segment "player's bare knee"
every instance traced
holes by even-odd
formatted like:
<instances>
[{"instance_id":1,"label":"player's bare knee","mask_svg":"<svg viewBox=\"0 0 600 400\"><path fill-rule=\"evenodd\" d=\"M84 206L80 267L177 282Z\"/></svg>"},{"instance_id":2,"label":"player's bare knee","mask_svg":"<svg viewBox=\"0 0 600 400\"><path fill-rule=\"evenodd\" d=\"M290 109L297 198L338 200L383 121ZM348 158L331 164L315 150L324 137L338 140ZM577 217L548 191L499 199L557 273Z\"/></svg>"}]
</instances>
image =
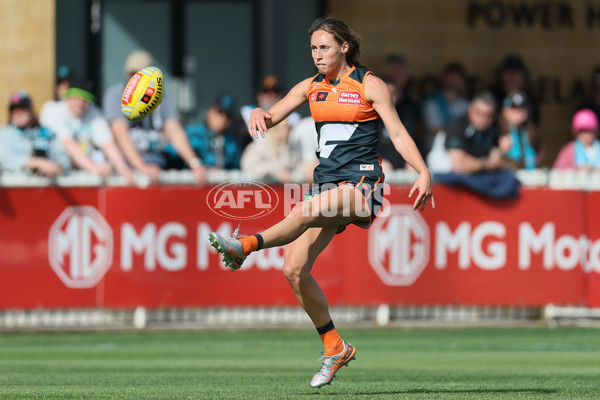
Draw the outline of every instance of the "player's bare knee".
<instances>
[{"instance_id":1,"label":"player's bare knee","mask_svg":"<svg viewBox=\"0 0 600 400\"><path fill-rule=\"evenodd\" d=\"M284 255L284 262L282 270L284 275L291 285L294 287L299 284L300 278L303 270L305 266L305 262L303 257L298 257L298 253L293 250L293 246L291 246L286 248Z\"/></svg>"},{"instance_id":2,"label":"player's bare knee","mask_svg":"<svg viewBox=\"0 0 600 400\"><path fill-rule=\"evenodd\" d=\"M291 262L285 261L282 270L284 275L292 287L298 284L302 267L297 264Z\"/></svg>"}]
</instances>

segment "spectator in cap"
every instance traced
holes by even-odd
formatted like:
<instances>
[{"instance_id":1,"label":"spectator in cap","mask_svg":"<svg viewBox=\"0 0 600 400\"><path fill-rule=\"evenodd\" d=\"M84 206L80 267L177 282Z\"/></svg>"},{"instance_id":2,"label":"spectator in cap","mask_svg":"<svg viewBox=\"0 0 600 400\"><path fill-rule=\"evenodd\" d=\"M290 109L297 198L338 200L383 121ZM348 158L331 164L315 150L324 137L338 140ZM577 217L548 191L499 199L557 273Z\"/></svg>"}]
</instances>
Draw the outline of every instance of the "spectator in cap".
<instances>
[{"instance_id":1,"label":"spectator in cap","mask_svg":"<svg viewBox=\"0 0 600 400\"><path fill-rule=\"evenodd\" d=\"M576 112L572 119L572 132L575 138L574 140L567 144L561 149L553 167L559 169L592 170L600 170L600 140L598 140L598 119L593 111L589 109L583 109Z\"/></svg>"},{"instance_id":2,"label":"spectator in cap","mask_svg":"<svg viewBox=\"0 0 600 400\"><path fill-rule=\"evenodd\" d=\"M600 65L594 68L591 74L589 81L589 93L583 101L579 106L578 109L589 109L593 111L596 115L596 116L600 121Z\"/></svg>"},{"instance_id":3,"label":"spectator in cap","mask_svg":"<svg viewBox=\"0 0 600 400\"><path fill-rule=\"evenodd\" d=\"M144 50L135 50L129 54L125 61L123 70L124 76L128 79L134 74L143 68L151 66L154 64L154 60L151 54Z\"/></svg>"},{"instance_id":4,"label":"spectator in cap","mask_svg":"<svg viewBox=\"0 0 600 400\"><path fill-rule=\"evenodd\" d=\"M63 94L63 101L47 101L42 108L40 119L41 123L52 131L60 141L75 167L107 177L111 175L113 171L108 161L110 160L119 174L123 176L129 184L133 184L133 175L121 155L114 141L109 127L99 108L95 106L94 102L96 98L92 93L92 86L90 82L75 79Z\"/></svg>"},{"instance_id":5,"label":"spectator in cap","mask_svg":"<svg viewBox=\"0 0 600 400\"><path fill-rule=\"evenodd\" d=\"M542 144L537 135L536 129L530 118L530 102L526 92L516 91L511 93L503 100L499 122L500 131L500 148L504 156L505 165L518 169L534 169L538 167L540 163L542 154Z\"/></svg>"},{"instance_id":6,"label":"spectator in cap","mask_svg":"<svg viewBox=\"0 0 600 400\"><path fill-rule=\"evenodd\" d=\"M529 111L531 120L536 126L539 122L539 109L536 99L532 96L531 85L531 81L529 71L523 59L518 54L507 54L501 62L496 72L496 78L494 83L490 89L494 95L498 106L498 112L500 115L500 109L504 100L510 93L518 91L523 92L528 95L529 103Z\"/></svg>"},{"instance_id":7,"label":"spectator in cap","mask_svg":"<svg viewBox=\"0 0 600 400\"><path fill-rule=\"evenodd\" d=\"M3 171L30 171L39 175L51 177L56 176L69 166L69 160L52 133L44 127L40 126L33 110L30 96L22 89L11 94L9 101L9 124L0 129L0 166Z\"/></svg>"},{"instance_id":8,"label":"spectator in cap","mask_svg":"<svg viewBox=\"0 0 600 400\"><path fill-rule=\"evenodd\" d=\"M423 107L423 117L426 130L424 149L427 151L432 147L434 139L438 132L442 131L452 120L466 115L469 103L463 94L466 84L466 73L462 65L455 62L451 62L445 66L440 79L440 88L431 94L424 100Z\"/></svg>"},{"instance_id":9,"label":"spectator in cap","mask_svg":"<svg viewBox=\"0 0 600 400\"><path fill-rule=\"evenodd\" d=\"M121 111L121 98L128 80L141 69L153 65L155 61L149 52L142 50L132 51L125 61L123 80L109 87L103 99L103 109L119 147L132 167L139 172L148 176L154 181L158 181L161 170L175 167L183 163L191 169L200 184L206 181L206 172L201 161L195 154L187 138L174 105L166 95L162 99L161 104L148 116L138 121L131 121L125 118ZM172 164L166 150L169 142L175 150L178 158L175 162L177 165Z\"/></svg>"},{"instance_id":10,"label":"spectator in cap","mask_svg":"<svg viewBox=\"0 0 600 400\"><path fill-rule=\"evenodd\" d=\"M238 140L239 135L244 132L249 136L239 114L239 109L236 104L235 98L229 93L222 93L215 100L212 106L207 110L204 124L191 124L186 127L187 136L195 153L206 167L220 169L239 169L242 150Z\"/></svg>"},{"instance_id":11,"label":"spectator in cap","mask_svg":"<svg viewBox=\"0 0 600 400\"><path fill-rule=\"evenodd\" d=\"M256 94L257 105L246 105L241 107L240 111L246 126L248 125L249 120L252 110L258 107L266 110L271 108L276 103L283 98L285 94L284 89L279 79L274 75L266 75L259 86L259 89ZM284 122L280 123L281 129L291 130L301 119L301 115L297 112L292 112ZM244 149L252 141L252 137L246 131L242 138L242 145Z\"/></svg>"},{"instance_id":12,"label":"spectator in cap","mask_svg":"<svg viewBox=\"0 0 600 400\"><path fill-rule=\"evenodd\" d=\"M240 111L246 122L248 121L250 113L254 108L263 106L270 107L283 97L283 87L275 75L266 75L260 85L256 95L257 105L246 105L241 107Z\"/></svg>"}]
</instances>

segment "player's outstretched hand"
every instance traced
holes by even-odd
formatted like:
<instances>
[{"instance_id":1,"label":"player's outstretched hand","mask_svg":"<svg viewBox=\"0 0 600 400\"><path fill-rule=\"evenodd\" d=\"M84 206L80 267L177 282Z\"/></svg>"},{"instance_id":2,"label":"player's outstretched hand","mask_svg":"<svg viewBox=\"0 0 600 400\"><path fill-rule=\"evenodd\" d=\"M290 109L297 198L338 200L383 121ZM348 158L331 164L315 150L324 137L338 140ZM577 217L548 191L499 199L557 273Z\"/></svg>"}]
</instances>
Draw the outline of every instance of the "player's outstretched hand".
<instances>
[{"instance_id":1,"label":"player's outstretched hand","mask_svg":"<svg viewBox=\"0 0 600 400\"><path fill-rule=\"evenodd\" d=\"M253 109L250 116L249 123L248 127L250 135L254 138L258 138L258 132L264 138L268 128L266 121L272 118L271 114L258 107Z\"/></svg>"},{"instance_id":2,"label":"player's outstretched hand","mask_svg":"<svg viewBox=\"0 0 600 400\"><path fill-rule=\"evenodd\" d=\"M433 196L431 182L431 174L427 171L426 173L422 173L416 181L411 190L409 194L410 199L415 192L415 190L419 192L417 197L413 205L414 210L420 209L420 211L423 211L427 205L430 199L431 201L432 208L435 208L435 202Z\"/></svg>"}]
</instances>

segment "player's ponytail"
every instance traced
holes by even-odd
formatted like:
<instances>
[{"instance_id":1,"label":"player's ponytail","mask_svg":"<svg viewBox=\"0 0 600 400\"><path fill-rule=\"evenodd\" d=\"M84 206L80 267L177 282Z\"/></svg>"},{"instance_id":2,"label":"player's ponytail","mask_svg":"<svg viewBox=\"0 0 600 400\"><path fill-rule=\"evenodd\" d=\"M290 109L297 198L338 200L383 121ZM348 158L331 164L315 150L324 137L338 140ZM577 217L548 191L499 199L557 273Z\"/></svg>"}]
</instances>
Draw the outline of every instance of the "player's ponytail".
<instances>
[{"instance_id":1,"label":"player's ponytail","mask_svg":"<svg viewBox=\"0 0 600 400\"><path fill-rule=\"evenodd\" d=\"M339 19L331 17L322 17L315 20L309 30L309 34L312 35L315 31L322 30L331 34L340 45L347 41L349 45L349 49L346 55L346 60L358 68L365 68L359 60L360 56L360 36L356 33L343 21Z\"/></svg>"}]
</instances>

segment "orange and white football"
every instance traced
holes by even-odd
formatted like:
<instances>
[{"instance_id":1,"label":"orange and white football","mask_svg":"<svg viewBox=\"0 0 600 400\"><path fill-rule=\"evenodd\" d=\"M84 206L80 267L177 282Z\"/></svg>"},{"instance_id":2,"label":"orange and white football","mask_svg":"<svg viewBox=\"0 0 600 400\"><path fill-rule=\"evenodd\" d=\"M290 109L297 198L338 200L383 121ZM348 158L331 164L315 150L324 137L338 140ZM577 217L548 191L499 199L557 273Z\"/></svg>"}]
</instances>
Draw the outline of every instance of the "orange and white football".
<instances>
[{"instance_id":1,"label":"orange and white football","mask_svg":"<svg viewBox=\"0 0 600 400\"><path fill-rule=\"evenodd\" d=\"M164 90L164 84L162 71L156 67L147 67L142 69L132 76L126 86L122 96L121 105L121 109L124 116L128 119L133 121L137 121L152 113L161 102Z\"/></svg>"}]
</instances>

